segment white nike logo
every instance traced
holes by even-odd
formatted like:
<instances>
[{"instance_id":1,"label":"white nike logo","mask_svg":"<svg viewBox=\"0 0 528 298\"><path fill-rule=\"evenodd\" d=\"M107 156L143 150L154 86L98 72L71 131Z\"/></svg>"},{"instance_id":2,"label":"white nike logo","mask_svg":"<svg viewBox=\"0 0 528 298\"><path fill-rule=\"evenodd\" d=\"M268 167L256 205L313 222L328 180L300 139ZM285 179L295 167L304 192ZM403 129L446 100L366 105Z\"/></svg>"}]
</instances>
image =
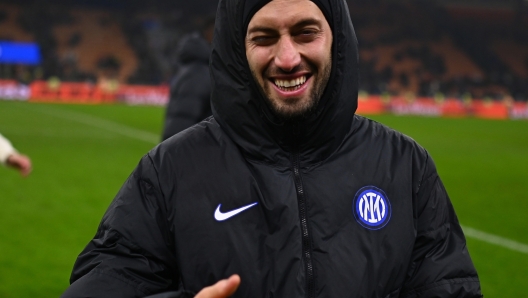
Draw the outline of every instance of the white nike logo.
<instances>
[{"instance_id":1,"label":"white nike logo","mask_svg":"<svg viewBox=\"0 0 528 298\"><path fill-rule=\"evenodd\" d=\"M220 211L221 205L223 204L219 204L214 214L215 219L218 221L223 221L228 219L252 207L258 204L257 202L250 204L234 210L224 213Z\"/></svg>"}]
</instances>

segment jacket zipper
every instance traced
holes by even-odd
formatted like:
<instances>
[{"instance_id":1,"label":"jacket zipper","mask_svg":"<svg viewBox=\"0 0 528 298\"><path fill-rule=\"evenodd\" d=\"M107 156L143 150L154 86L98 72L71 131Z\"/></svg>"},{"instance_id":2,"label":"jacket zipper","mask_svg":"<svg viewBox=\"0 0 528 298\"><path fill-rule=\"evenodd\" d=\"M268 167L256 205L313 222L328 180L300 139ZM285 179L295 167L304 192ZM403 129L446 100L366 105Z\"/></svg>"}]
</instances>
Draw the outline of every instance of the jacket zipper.
<instances>
[{"instance_id":1,"label":"jacket zipper","mask_svg":"<svg viewBox=\"0 0 528 298\"><path fill-rule=\"evenodd\" d=\"M300 172L300 155L296 150L292 156L294 179L298 201L300 222L302 233L302 247L306 278L306 298L315 298L315 280L313 263L312 258L312 244L308 224L306 199L304 195L302 180Z\"/></svg>"}]
</instances>

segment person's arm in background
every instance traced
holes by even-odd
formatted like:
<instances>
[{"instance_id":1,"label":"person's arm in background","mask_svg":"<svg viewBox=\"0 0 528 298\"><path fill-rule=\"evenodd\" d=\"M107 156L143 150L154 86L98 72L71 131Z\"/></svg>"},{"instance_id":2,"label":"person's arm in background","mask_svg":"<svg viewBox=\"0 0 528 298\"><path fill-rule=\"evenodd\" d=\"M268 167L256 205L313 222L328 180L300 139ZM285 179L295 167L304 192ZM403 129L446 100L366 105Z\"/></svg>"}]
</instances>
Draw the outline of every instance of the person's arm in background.
<instances>
[{"instance_id":1,"label":"person's arm in background","mask_svg":"<svg viewBox=\"0 0 528 298\"><path fill-rule=\"evenodd\" d=\"M9 140L8 140L0 134L0 163L7 166L18 170L22 176L28 176L32 169L31 159L28 156L21 154L16 151L12 145Z\"/></svg>"},{"instance_id":2,"label":"person's arm in background","mask_svg":"<svg viewBox=\"0 0 528 298\"><path fill-rule=\"evenodd\" d=\"M170 100L167 111L162 139L163 141L178 133L198 123L212 114L210 107L210 84L209 71L207 65L197 64L188 67L180 74L170 92Z\"/></svg>"}]
</instances>

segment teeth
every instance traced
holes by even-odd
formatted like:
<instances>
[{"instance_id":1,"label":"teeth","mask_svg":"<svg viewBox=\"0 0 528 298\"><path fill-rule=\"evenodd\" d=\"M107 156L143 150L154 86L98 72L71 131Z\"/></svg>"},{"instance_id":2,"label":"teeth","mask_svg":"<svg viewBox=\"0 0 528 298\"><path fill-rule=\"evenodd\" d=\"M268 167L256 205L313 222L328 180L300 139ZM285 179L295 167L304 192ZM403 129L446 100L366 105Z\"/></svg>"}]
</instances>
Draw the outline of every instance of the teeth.
<instances>
[{"instance_id":1,"label":"teeth","mask_svg":"<svg viewBox=\"0 0 528 298\"><path fill-rule=\"evenodd\" d=\"M305 83L306 81L306 76L303 76L296 79L290 80L281 80L277 79L276 78L275 83L278 87L285 88L297 87Z\"/></svg>"}]
</instances>

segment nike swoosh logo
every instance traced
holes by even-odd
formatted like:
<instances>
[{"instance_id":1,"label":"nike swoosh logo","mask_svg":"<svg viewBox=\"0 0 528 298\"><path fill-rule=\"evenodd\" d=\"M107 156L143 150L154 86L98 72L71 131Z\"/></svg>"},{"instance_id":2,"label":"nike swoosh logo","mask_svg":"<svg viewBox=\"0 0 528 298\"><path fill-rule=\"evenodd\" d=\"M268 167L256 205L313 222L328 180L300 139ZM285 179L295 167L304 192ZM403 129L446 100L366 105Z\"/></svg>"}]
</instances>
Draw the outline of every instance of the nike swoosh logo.
<instances>
[{"instance_id":1,"label":"nike swoosh logo","mask_svg":"<svg viewBox=\"0 0 528 298\"><path fill-rule=\"evenodd\" d=\"M254 203L250 204L234 210L227 212L224 213L220 211L221 205L223 204L219 204L214 214L214 218L218 221L223 221L228 219L252 207L258 204L258 201Z\"/></svg>"}]
</instances>

